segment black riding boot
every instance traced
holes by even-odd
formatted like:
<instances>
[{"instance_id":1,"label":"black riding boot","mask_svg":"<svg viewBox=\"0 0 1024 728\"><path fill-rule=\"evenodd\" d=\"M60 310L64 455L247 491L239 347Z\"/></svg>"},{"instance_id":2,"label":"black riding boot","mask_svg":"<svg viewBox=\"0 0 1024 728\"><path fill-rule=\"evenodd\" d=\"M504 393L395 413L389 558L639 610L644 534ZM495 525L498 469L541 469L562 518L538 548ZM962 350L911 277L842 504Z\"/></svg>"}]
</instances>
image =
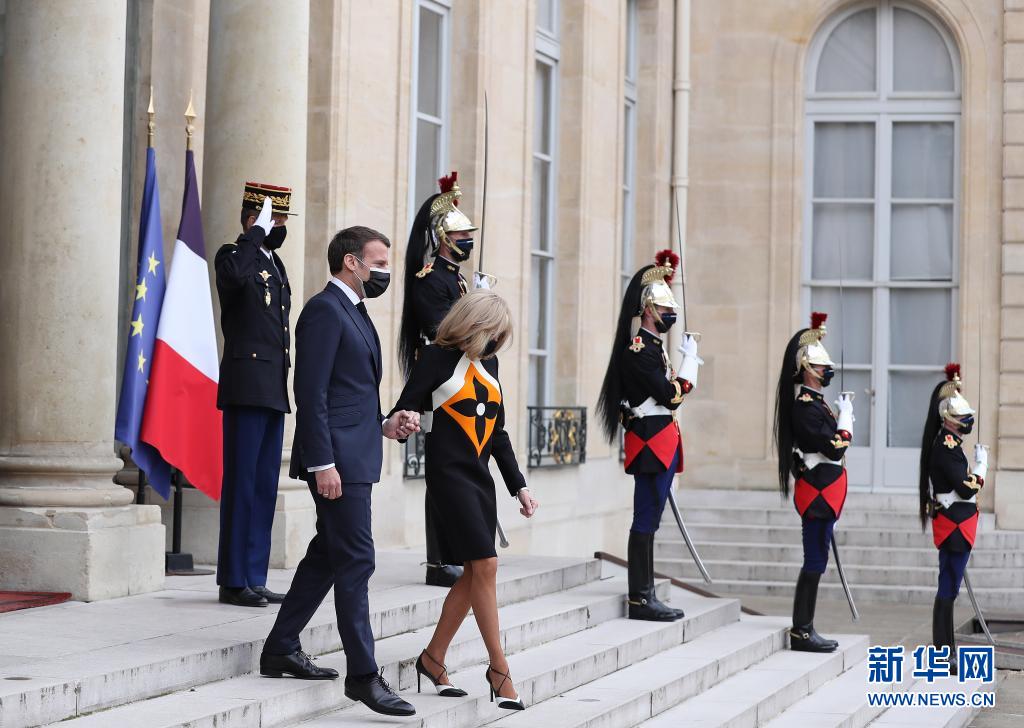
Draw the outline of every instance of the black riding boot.
<instances>
[{"instance_id":1,"label":"black riding boot","mask_svg":"<svg viewBox=\"0 0 1024 728\"><path fill-rule=\"evenodd\" d=\"M790 631L790 639L791 649L795 651L819 652L824 653L836 651L838 642L824 638L815 631L813 624L818 586L821 575L801 570L797 583L794 599L793 616L793 626Z\"/></svg>"},{"instance_id":2,"label":"black riding boot","mask_svg":"<svg viewBox=\"0 0 1024 728\"><path fill-rule=\"evenodd\" d=\"M656 591L652 589L652 602L672 612L676 615L676 619L682 619L685 615L684 611L681 609L674 608L661 602L657 596ZM647 543L648 553L648 563L650 571L653 577L654 571L654 538L653 534Z\"/></svg>"},{"instance_id":3,"label":"black riding boot","mask_svg":"<svg viewBox=\"0 0 1024 728\"><path fill-rule=\"evenodd\" d=\"M653 542L653 534L644 534L630 531L627 550L628 566L628 615L630 619L653 621L673 621L678 618L675 612L654 599L654 587L653 572L649 556L649 544Z\"/></svg>"},{"instance_id":4,"label":"black riding boot","mask_svg":"<svg viewBox=\"0 0 1024 728\"><path fill-rule=\"evenodd\" d=\"M936 596L934 601L932 630L933 636L933 644L938 648L949 646L949 659L950 675L957 676L957 662L954 627L954 608L955 600Z\"/></svg>"}]
</instances>

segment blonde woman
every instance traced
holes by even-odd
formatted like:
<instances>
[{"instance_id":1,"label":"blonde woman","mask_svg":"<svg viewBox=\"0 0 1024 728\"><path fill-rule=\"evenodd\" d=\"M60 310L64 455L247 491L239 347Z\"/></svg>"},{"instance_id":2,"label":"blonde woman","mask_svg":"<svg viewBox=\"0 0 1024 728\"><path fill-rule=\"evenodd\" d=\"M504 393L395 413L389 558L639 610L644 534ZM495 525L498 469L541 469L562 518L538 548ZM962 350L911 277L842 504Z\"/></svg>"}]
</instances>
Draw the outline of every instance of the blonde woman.
<instances>
[{"instance_id":1,"label":"blonde woman","mask_svg":"<svg viewBox=\"0 0 1024 728\"><path fill-rule=\"evenodd\" d=\"M499 296L487 290L476 290L458 300L440 324L434 344L422 349L394 411L409 410L424 413L421 422L425 436L425 479L437 523L444 564L464 564L464 572L447 595L435 633L415 664L419 676L427 676L440 696L459 697L468 694L450 683L444 663L446 651L471 606L491 661L485 674L492 696L502 708L520 710L525 708L515 689L500 641L496 595L496 491L488 466L492 453L510 494L521 502L520 512L529 519L539 506L527 487L504 426L504 410L496 354L512 337L512 319L507 303Z\"/></svg>"}]
</instances>

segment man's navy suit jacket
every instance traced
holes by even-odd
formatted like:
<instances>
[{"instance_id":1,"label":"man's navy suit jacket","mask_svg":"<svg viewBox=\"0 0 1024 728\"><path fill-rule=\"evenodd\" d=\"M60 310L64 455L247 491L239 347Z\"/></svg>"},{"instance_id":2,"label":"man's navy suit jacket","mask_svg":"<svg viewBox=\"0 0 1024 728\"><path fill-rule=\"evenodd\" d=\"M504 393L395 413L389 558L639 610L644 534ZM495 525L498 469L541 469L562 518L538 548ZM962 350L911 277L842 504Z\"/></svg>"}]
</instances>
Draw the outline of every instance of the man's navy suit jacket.
<instances>
[{"instance_id":1,"label":"man's navy suit jacket","mask_svg":"<svg viewBox=\"0 0 1024 728\"><path fill-rule=\"evenodd\" d=\"M295 350L294 392L296 407L296 430L291 459L290 475L294 478L308 479L307 468L335 463L343 483L374 483L379 481L382 462L382 417L379 398L382 364L379 341L370 323L336 284L330 282L324 290L312 297L303 307L295 329Z\"/></svg>"}]
</instances>

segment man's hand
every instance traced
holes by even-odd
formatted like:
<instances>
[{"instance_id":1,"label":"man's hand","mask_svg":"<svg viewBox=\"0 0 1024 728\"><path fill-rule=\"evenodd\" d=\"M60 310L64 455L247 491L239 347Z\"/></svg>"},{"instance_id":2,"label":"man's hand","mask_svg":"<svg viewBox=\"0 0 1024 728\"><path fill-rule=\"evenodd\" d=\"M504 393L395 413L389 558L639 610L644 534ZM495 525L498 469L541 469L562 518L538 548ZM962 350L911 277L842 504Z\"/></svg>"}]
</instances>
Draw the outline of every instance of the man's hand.
<instances>
[{"instance_id":1,"label":"man's hand","mask_svg":"<svg viewBox=\"0 0 1024 728\"><path fill-rule=\"evenodd\" d=\"M524 487L518 491L517 496L521 504L520 512L524 517L529 518L533 515L539 506L539 502L531 495L529 488Z\"/></svg>"},{"instance_id":2,"label":"man's hand","mask_svg":"<svg viewBox=\"0 0 1024 728\"><path fill-rule=\"evenodd\" d=\"M342 483L339 472L336 467L332 467L325 470L317 471L315 475L317 491L322 496L331 500L342 497Z\"/></svg>"},{"instance_id":3,"label":"man's hand","mask_svg":"<svg viewBox=\"0 0 1024 728\"><path fill-rule=\"evenodd\" d=\"M264 198L263 206L253 226L260 226L268 235L274 226L272 204L271 197L267 194Z\"/></svg>"},{"instance_id":4,"label":"man's hand","mask_svg":"<svg viewBox=\"0 0 1024 728\"><path fill-rule=\"evenodd\" d=\"M420 413L413 411L401 410L396 412L384 422L383 431L384 436L390 439L405 439L414 433L420 431Z\"/></svg>"}]
</instances>

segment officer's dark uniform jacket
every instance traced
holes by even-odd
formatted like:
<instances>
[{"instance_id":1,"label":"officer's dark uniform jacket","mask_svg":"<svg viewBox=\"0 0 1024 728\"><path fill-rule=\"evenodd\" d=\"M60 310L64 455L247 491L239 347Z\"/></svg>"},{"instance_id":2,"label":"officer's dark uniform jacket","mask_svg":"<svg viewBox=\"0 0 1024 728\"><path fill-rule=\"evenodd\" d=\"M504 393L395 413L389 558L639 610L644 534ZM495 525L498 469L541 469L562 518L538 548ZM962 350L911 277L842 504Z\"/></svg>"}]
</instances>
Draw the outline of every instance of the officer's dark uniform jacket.
<instances>
[{"instance_id":1,"label":"officer's dark uniform jacket","mask_svg":"<svg viewBox=\"0 0 1024 728\"><path fill-rule=\"evenodd\" d=\"M282 412L290 412L287 390L287 372L291 365L288 320L292 295L282 259L272 252L272 261L260 248L266 234L262 228L254 225L235 242L224 245L218 250L215 260L216 280L221 309L221 325L224 338L224 351L220 367L217 406L221 409L230 406L249 406L266 408Z\"/></svg>"},{"instance_id":2,"label":"officer's dark uniform jacket","mask_svg":"<svg viewBox=\"0 0 1024 728\"><path fill-rule=\"evenodd\" d=\"M938 508L932 522L933 538L937 548L953 552L968 552L973 546L977 530L978 510L976 503L972 501L983 484L983 480L969 472L968 462L962 448L962 438L942 428L933 442L930 456L929 476L935 499L953 500L948 506ZM945 494L955 494L952 498Z\"/></svg>"},{"instance_id":3,"label":"officer's dark uniform jacket","mask_svg":"<svg viewBox=\"0 0 1024 728\"><path fill-rule=\"evenodd\" d=\"M675 472L683 472L682 443L678 427L672 412L680 406L684 395L690 391L690 383L678 377L669 378L671 367L661 338L641 328L621 357L622 396L630 408L650 408L653 413L638 417L624 408L623 414L625 459L624 463L626 474L660 473L668 470L677 451L679 456Z\"/></svg>"},{"instance_id":4,"label":"officer's dark uniform jacket","mask_svg":"<svg viewBox=\"0 0 1024 728\"><path fill-rule=\"evenodd\" d=\"M793 403L792 419L794 443L799 452L794 451L794 475L796 479L794 498L796 508L802 517L828 519L836 519L840 516L847 492L847 474L841 462L853 436L844 430L839 431L835 415L821 393L802 385Z\"/></svg>"},{"instance_id":5,"label":"officer's dark uniform jacket","mask_svg":"<svg viewBox=\"0 0 1024 728\"><path fill-rule=\"evenodd\" d=\"M460 271L459 266L440 257L436 257L431 263L416 274L412 290L412 297L420 334L431 341L436 337L438 326L457 300L467 293L467 284Z\"/></svg>"}]
</instances>

